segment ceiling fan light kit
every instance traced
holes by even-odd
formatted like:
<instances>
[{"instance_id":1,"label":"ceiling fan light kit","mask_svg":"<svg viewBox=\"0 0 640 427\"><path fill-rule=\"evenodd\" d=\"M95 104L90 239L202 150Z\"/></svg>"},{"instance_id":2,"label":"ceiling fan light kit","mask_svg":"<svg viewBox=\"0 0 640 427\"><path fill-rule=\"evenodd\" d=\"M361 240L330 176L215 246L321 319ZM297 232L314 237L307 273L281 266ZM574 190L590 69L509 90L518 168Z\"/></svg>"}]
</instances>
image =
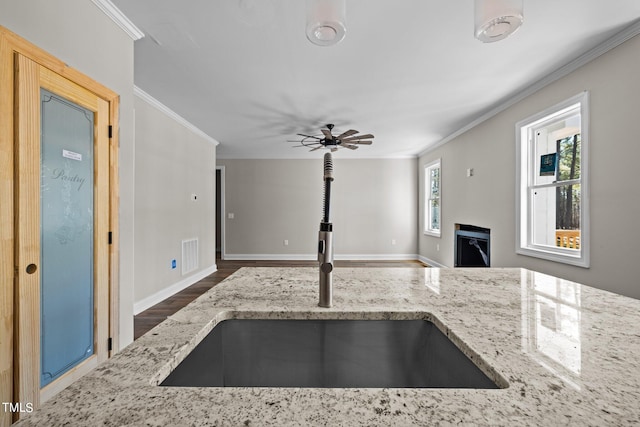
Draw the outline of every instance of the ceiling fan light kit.
<instances>
[{"instance_id":1,"label":"ceiling fan light kit","mask_svg":"<svg viewBox=\"0 0 640 427\"><path fill-rule=\"evenodd\" d=\"M331 46L336 44L343 40L346 34L345 20L346 10L345 0L307 0L307 17L306 34L309 41L318 46Z\"/></svg>"},{"instance_id":2,"label":"ceiling fan light kit","mask_svg":"<svg viewBox=\"0 0 640 427\"><path fill-rule=\"evenodd\" d=\"M504 39L515 32L523 24L523 0L475 0L475 37L482 42L487 43L495 42Z\"/></svg>"}]
</instances>

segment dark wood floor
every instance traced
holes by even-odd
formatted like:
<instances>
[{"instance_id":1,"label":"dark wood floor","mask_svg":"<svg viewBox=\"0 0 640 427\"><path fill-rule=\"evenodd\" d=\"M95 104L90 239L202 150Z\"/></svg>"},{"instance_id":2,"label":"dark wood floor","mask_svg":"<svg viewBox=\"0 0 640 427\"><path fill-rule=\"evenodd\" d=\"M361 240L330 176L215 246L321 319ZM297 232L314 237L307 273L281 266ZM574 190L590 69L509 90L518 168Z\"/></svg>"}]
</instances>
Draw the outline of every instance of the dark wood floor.
<instances>
[{"instance_id":1,"label":"dark wood floor","mask_svg":"<svg viewBox=\"0 0 640 427\"><path fill-rule=\"evenodd\" d=\"M137 315L134 318L134 339L137 339L170 316L213 287L242 267L284 267L317 266L317 261L238 261L222 260L218 257L216 261L217 271L196 283ZM412 267L421 268L426 266L418 261L342 261L338 260L334 262L337 267Z\"/></svg>"}]
</instances>

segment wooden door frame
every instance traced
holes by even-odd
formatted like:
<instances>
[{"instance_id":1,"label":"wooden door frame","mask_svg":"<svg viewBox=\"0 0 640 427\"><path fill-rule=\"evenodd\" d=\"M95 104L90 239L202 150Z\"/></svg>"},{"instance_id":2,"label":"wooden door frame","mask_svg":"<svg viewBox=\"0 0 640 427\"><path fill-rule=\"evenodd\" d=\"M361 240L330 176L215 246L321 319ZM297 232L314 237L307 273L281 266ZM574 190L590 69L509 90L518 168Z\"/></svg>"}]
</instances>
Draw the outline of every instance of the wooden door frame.
<instances>
[{"instance_id":1,"label":"wooden door frame","mask_svg":"<svg viewBox=\"0 0 640 427\"><path fill-rule=\"evenodd\" d=\"M119 323L119 226L118 218L119 202L118 160L119 134L119 98L118 94L65 64L60 60L1 26L0 27L0 285L0 398L1 402L28 403L15 401L16 395L14 373L16 368L14 355L15 341L15 310L20 295L15 287L17 270L23 271L25 266L16 266L15 250L16 246L15 235L16 231L15 218L16 202L15 179L15 102L14 98L15 86L15 59L16 53L21 55L65 78L85 88L109 103L109 124L112 130L109 145L109 228L111 235L111 242L109 249L109 336L113 344L110 355L117 350ZM11 413L0 411L0 426L10 425L17 418L15 413L13 421Z\"/></svg>"}]
</instances>

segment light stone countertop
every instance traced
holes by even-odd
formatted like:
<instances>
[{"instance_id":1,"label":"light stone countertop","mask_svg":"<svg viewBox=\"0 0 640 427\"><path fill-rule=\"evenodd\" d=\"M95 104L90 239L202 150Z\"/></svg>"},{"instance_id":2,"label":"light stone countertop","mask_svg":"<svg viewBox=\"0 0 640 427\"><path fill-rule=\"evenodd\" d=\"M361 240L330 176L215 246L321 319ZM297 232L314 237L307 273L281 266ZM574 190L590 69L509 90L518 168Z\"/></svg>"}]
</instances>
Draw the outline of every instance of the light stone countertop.
<instances>
[{"instance_id":1,"label":"light stone countertop","mask_svg":"<svg viewBox=\"0 0 640 427\"><path fill-rule=\"evenodd\" d=\"M243 268L46 403L41 409L26 415L18 425L49 426L202 426L219 425L276 426L469 425L548 426L571 425L585 426L640 425L640 301L523 269L337 268L334 272L334 308L318 308L318 271L313 268ZM386 389L238 388L161 387L157 385L219 321L231 318L426 319L433 321L451 340L460 345L491 378L509 387L495 390L390 388Z\"/></svg>"}]
</instances>

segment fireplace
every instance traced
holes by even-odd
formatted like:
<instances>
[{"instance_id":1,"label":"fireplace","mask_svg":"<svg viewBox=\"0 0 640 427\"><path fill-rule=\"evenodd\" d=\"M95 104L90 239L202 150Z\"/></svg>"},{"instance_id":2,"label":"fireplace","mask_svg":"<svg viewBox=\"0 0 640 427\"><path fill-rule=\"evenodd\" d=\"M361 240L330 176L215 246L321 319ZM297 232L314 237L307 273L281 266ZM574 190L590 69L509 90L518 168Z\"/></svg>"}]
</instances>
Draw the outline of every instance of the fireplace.
<instances>
[{"instance_id":1,"label":"fireplace","mask_svg":"<svg viewBox=\"0 0 640 427\"><path fill-rule=\"evenodd\" d=\"M456 224L455 237L455 267L490 267L490 229L480 227L472 225L460 224Z\"/></svg>"}]
</instances>

